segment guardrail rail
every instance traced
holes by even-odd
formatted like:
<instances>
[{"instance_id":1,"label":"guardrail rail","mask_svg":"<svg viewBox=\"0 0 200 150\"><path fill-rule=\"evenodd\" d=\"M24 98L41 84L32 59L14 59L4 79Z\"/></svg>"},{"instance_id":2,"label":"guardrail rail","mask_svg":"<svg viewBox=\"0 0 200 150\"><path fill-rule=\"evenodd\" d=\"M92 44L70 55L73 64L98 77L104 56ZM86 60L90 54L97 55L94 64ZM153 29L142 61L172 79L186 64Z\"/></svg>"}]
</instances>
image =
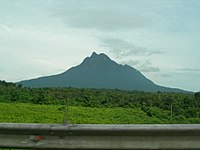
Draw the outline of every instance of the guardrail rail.
<instances>
[{"instance_id":1,"label":"guardrail rail","mask_svg":"<svg viewBox=\"0 0 200 150\"><path fill-rule=\"evenodd\" d=\"M97 150L120 149L126 150L127 149L135 149L139 150L150 149L183 149L188 150L193 149L200 149L200 125L196 124L192 125L174 124L167 125L167 124L159 125L161 124L144 125L146 124L131 125L123 124L119 125L95 124L42 124L27 124L5 123L0 123L0 148L19 148L42 149L83 149L88 150L93 149Z\"/></svg>"}]
</instances>

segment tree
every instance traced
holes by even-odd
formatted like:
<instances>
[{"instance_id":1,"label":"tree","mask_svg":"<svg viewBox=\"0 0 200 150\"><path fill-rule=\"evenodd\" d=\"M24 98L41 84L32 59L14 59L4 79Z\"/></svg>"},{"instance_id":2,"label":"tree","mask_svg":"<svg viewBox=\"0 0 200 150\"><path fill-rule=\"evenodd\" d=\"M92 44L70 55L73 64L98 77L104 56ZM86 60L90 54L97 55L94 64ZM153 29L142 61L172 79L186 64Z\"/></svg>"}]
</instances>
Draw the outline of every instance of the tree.
<instances>
[{"instance_id":1,"label":"tree","mask_svg":"<svg viewBox=\"0 0 200 150\"><path fill-rule=\"evenodd\" d=\"M200 91L198 92L197 92L194 94L195 100L200 101Z\"/></svg>"},{"instance_id":2,"label":"tree","mask_svg":"<svg viewBox=\"0 0 200 150\"><path fill-rule=\"evenodd\" d=\"M199 118L199 114L200 100L200 92L196 92L194 95L194 97L197 103L197 108L198 110L197 115Z\"/></svg>"}]
</instances>

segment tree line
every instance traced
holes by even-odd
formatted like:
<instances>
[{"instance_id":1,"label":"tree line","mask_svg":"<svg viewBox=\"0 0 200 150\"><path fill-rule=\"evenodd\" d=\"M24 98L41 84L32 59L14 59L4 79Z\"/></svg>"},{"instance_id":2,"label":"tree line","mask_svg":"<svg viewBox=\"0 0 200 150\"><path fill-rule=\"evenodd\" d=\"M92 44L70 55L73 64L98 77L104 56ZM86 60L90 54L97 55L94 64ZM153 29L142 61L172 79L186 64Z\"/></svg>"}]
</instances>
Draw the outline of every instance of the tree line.
<instances>
[{"instance_id":1,"label":"tree line","mask_svg":"<svg viewBox=\"0 0 200 150\"><path fill-rule=\"evenodd\" d=\"M86 107L107 108L123 107L124 108L139 108L146 112L148 116L154 115L152 109L153 108L157 108L168 111L170 116L183 116L187 118L200 118L200 92L192 93L170 93L158 92L154 93L150 92L134 91L121 90L115 89L96 89L74 88L70 87L66 88L33 88L23 87L22 85L18 85L14 83L8 83L4 81L0 81L0 102L13 103L13 102L18 103L18 102L22 103L45 104L49 104L49 105L53 104L67 106L65 105L72 106L82 106Z\"/></svg>"}]
</instances>

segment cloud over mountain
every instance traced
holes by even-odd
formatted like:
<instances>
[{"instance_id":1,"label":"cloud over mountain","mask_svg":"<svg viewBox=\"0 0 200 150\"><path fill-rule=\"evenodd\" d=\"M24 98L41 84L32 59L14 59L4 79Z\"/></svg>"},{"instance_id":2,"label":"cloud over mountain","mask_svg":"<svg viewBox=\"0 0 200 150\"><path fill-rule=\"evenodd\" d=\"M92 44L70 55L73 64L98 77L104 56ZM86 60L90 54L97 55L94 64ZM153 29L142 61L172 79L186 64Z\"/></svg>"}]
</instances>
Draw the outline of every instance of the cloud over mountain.
<instances>
[{"instance_id":1,"label":"cloud over mountain","mask_svg":"<svg viewBox=\"0 0 200 150\"><path fill-rule=\"evenodd\" d=\"M164 53L162 51L154 50L149 49L141 46L138 46L128 41L116 38L104 38L100 39L102 43L102 46L109 48L111 53L112 53L117 57L124 57L132 55L132 56L136 55L141 56L148 56L156 54L160 54Z\"/></svg>"}]
</instances>

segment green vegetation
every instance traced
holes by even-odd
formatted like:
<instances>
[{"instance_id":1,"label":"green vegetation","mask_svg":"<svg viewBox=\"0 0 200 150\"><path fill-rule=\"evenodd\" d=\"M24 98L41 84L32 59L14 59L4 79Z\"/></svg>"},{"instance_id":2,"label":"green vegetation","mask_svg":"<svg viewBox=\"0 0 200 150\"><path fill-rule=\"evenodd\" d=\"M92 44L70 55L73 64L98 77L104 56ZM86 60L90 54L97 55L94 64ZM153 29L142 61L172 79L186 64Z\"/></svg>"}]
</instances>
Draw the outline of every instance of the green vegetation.
<instances>
[{"instance_id":1,"label":"green vegetation","mask_svg":"<svg viewBox=\"0 0 200 150\"><path fill-rule=\"evenodd\" d=\"M67 115L65 106L59 105L41 105L37 104L19 103L0 103L0 122L24 123L63 123L68 120L70 123L83 124L89 124L87 123L96 124L140 124L145 123L149 124L166 123L193 123L191 119L187 119L182 116L176 117L171 120L169 113L171 112L161 110L157 108L151 108L152 116L148 116L145 112L139 109L123 108L98 108L80 107L76 107L72 106L68 108L69 112ZM194 120L200 122L200 119ZM63 119L67 118L67 120Z\"/></svg>"},{"instance_id":2,"label":"green vegetation","mask_svg":"<svg viewBox=\"0 0 200 150\"><path fill-rule=\"evenodd\" d=\"M99 124L103 123L120 124L145 123L200 123L200 93L198 92L194 94L188 93L164 93L160 92L154 93L146 92L130 91L99 89L87 89L65 88L25 88L19 85L16 85L12 83L7 83L4 81L0 81L0 122L9 122L32 123L63 123L64 118L68 118L71 123L95 123ZM70 111L66 110L68 105Z\"/></svg>"},{"instance_id":3,"label":"green vegetation","mask_svg":"<svg viewBox=\"0 0 200 150\"><path fill-rule=\"evenodd\" d=\"M0 106L0 122L29 123L64 123L64 118L69 117L68 119L70 123L85 124L90 123L95 124L99 124L103 123L108 124L118 124L141 123L158 123L162 122L161 120L155 117L150 117L145 114L142 110L136 109L114 108L98 108L76 107L69 107L69 114L67 115L65 110L66 108L62 106L58 105L38 105L34 104L16 103L10 104L12 103L1 103Z\"/></svg>"}]
</instances>

